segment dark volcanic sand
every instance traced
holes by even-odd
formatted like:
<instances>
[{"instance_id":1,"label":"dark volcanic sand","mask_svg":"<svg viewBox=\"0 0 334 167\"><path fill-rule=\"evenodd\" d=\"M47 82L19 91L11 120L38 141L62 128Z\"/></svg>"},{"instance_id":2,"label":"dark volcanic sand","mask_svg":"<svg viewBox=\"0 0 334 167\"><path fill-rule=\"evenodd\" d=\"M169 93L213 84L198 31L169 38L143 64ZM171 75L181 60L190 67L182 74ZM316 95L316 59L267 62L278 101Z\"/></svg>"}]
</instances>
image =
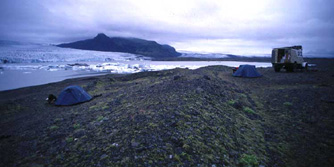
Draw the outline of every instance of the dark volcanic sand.
<instances>
[{"instance_id":1,"label":"dark volcanic sand","mask_svg":"<svg viewBox=\"0 0 334 167\"><path fill-rule=\"evenodd\" d=\"M0 92L0 166L159 166L198 166L248 166L334 166L334 59L312 59L308 62L318 64L318 71L286 73L286 72L275 73L273 68L257 69L264 76L260 78L250 79L232 77L232 68L220 66L207 67L195 70L178 69L156 72L146 72L128 75L111 75L74 79L52 84ZM80 85L92 95L102 94L103 95L87 103L66 107L57 107L47 104L45 100L48 94L59 94L62 89L70 85Z\"/></svg>"}]
</instances>

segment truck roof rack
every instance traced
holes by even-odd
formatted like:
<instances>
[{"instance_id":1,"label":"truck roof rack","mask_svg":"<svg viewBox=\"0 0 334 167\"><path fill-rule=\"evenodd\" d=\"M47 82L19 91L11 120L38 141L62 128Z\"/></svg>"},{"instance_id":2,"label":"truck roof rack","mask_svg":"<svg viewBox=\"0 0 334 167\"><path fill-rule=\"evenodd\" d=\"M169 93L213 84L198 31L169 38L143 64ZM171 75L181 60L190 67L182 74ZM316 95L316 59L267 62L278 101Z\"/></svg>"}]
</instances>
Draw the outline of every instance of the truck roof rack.
<instances>
[{"instance_id":1,"label":"truck roof rack","mask_svg":"<svg viewBox=\"0 0 334 167\"><path fill-rule=\"evenodd\" d=\"M302 46L301 45L297 45L295 46L286 47L274 48L275 49L302 49Z\"/></svg>"}]
</instances>

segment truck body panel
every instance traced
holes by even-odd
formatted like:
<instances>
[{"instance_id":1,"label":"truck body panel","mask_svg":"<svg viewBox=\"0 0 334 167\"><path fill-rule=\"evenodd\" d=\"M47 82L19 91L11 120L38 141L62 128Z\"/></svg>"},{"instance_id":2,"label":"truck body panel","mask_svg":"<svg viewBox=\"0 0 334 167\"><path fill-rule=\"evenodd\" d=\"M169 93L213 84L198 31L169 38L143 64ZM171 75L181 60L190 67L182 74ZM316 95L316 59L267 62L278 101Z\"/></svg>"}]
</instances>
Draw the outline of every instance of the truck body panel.
<instances>
[{"instance_id":1,"label":"truck body panel","mask_svg":"<svg viewBox=\"0 0 334 167\"><path fill-rule=\"evenodd\" d=\"M304 63L302 52L302 46L293 46L289 47L275 48L272 50L272 57L271 61L276 72L279 72L281 68L285 68L288 71L294 71L294 69L301 69L306 65L302 65L306 63Z\"/></svg>"}]
</instances>

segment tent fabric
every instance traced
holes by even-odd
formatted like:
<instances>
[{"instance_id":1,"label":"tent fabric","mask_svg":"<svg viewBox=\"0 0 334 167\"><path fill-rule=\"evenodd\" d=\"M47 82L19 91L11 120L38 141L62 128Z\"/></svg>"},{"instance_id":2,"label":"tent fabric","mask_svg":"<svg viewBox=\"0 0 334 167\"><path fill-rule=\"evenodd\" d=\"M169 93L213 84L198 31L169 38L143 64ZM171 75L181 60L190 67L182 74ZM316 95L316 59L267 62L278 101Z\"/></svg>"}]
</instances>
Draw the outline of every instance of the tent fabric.
<instances>
[{"instance_id":1,"label":"tent fabric","mask_svg":"<svg viewBox=\"0 0 334 167\"><path fill-rule=\"evenodd\" d=\"M240 65L238 69L233 75L233 76L238 77L248 77L250 78L259 77L263 76L259 73L258 73L254 65Z\"/></svg>"},{"instance_id":2,"label":"tent fabric","mask_svg":"<svg viewBox=\"0 0 334 167\"><path fill-rule=\"evenodd\" d=\"M92 99L92 96L91 96L79 86L69 86L65 88L59 95L56 102L54 103L57 105L72 105L88 101Z\"/></svg>"}]
</instances>

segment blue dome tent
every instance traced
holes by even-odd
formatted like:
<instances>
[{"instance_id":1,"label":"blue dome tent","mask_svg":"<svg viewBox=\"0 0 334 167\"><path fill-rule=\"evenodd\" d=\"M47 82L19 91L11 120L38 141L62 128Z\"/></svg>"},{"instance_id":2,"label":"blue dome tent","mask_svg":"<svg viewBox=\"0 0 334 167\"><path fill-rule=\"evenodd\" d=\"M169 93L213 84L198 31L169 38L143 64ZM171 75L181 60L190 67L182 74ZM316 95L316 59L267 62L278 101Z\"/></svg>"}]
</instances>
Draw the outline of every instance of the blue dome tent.
<instances>
[{"instance_id":1,"label":"blue dome tent","mask_svg":"<svg viewBox=\"0 0 334 167\"><path fill-rule=\"evenodd\" d=\"M238 69L233 75L233 76L238 77L248 77L252 78L256 77L260 77L263 76L259 73L257 71L254 65L240 65Z\"/></svg>"},{"instance_id":2,"label":"blue dome tent","mask_svg":"<svg viewBox=\"0 0 334 167\"><path fill-rule=\"evenodd\" d=\"M60 93L55 103L57 105L72 105L88 101L92 99L92 96L91 96L86 92L79 86L68 86Z\"/></svg>"}]
</instances>

